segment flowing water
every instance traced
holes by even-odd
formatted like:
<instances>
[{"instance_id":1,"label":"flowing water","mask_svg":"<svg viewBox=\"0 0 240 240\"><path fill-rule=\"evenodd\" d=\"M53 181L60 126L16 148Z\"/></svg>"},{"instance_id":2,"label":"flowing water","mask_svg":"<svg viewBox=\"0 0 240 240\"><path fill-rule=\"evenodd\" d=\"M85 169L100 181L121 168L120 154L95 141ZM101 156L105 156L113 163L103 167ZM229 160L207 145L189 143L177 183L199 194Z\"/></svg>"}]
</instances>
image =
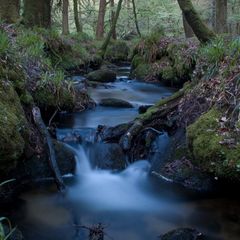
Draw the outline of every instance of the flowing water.
<instances>
[{"instance_id":1,"label":"flowing water","mask_svg":"<svg viewBox=\"0 0 240 240\"><path fill-rule=\"evenodd\" d=\"M57 193L54 185L49 185L21 195L22 202L13 208L15 220L22 231L26 240L81 240L88 239L88 230L80 226L91 227L95 224L101 223L105 228L105 239L126 240L145 240L156 239L160 235L170 230L180 227L191 227L196 228L209 236L209 239L218 239L235 240L240 239L240 225L239 218L240 208L237 201L216 197L209 198L197 196L171 184L156 178L150 175L151 164L149 160L141 160L129 165L116 144L94 143L95 128L100 124L112 126L132 120L137 116L137 106L153 104L161 98L171 95L173 91L160 85L148 84L129 80L124 71L128 72L129 68L121 68L118 80L114 83L89 89L91 96L97 102L106 97L114 97L130 101L135 107L131 109L119 109L99 106L92 110L88 110L82 113L66 114L61 115L61 122L57 131L57 136L60 141L74 132L82 136L82 144L70 143L69 147L75 154L77 163L76 176L64 178L69 186L65 197ZM156 140L158 157L168 149L169 138L166 133L161 135ZM76 77L75 80L83 80Z\"/></svg>"}]
</instances>

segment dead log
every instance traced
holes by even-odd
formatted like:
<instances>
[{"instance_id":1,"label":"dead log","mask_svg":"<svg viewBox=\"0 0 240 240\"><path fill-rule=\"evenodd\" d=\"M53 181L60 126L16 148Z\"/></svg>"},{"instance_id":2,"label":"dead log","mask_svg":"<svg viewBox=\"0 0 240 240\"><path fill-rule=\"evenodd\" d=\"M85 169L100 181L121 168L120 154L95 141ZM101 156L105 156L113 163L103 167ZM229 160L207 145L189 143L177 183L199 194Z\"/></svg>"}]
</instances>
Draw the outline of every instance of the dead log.
<instances>
[{"instance_id":1,"label":"dead log","mask_svg":"<svg viewBox=\"0 0 240 240\"><path fill-rule=\"evenodd\" d=\"M59 191L63 192L65 189L65 185L62 178L59 168L57 163L56 156L53 143L51 137L47 128L42 119L40 110L38 107L34 107L32 110L33 118L36 125L43 136L46 140L48 148L49 154L49 164L54 176L56 184L59 190Z\"/></svg>"}]
</instances>

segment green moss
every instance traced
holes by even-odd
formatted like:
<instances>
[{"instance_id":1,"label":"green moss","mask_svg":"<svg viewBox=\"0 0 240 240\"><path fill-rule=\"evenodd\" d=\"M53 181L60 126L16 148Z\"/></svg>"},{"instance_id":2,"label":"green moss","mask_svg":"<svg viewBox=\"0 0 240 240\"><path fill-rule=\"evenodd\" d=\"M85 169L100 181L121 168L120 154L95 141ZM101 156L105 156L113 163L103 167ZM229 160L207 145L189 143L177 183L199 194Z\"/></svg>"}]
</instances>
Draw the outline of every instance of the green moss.
<instances>
[{"instance_id":1,"label":"green moss","mask_svg":"<svg viewBox=\"0 0 240 240\"><path fill-rule=\"evenodd\" d=\"M17 163L18 158L23 154L24 147L25 145L23 137L23 132L26 131L25 127L27 122L21 105L18 97L11 84L12 83L0 81L0 107L1 111L0 118L0 137L1 135L0 142L0 171L5 171L5 173L10 169L15 167Z\"/></svg>"},{"instance_id":2,"label":"green moss","mask_svg":"<svg viewBox=\"0 0 240 240\"><path fill-rule=\"evenodd\" d=\"M4 32L0 31L0 56L4 55L7 51L9 48L9 40L7 34Z\"/></svg>"},{"instance_id":3,"label":"green moss","mask_svg":"<svg viewBox=\"0 0 240 240\"><path fill-rule=\"evenodd\" d=\"M194 162L196 164L204 170L212 172L216 175L221 177L236 178L240 177L240 172L238 167L240 163L240 144L238 144L233 148L220 144L224 140L224 136L218 132L220 125L218 121L222 114L214 108L208 112L201 116L194 124L190 125L187 129L187 137L189 148L193 156Z\"/></svg>"},{"instance_id":4,"label":"green moss","mask_svg":"<svg viewBox=\"0 0 240 240\"><path fill-rule=\"evenodd\" d=\"M75 99L73 93L64 87L62 87L58 90L59 91L55 93L54 94L50 88L38 88L33 95L33 97L36 103L43 108L52 108L50 107L56 108L60 107L62 109L71 111L74 107L74 101Z\"/></svg>"},{"instance_id":5,"label":"green moss","mask_svg":"<svg viewBox=\"0 0 240 240\"><path fill-rule=\"evenodd\" d=\"M176 74L178 78L183 78L189 76L193 70L194 62L194 53L190 51L189 50L190 46L187 43L183 42L177 43L179 42L170 43L167 49L168 54L173 63L173 66L175 70Z\"/></svg>"},{"instance_id":6,"label":"green moss","mask_svg":"<svg viewBox=\"0 0 240 240\"><path fill-rule=\"evenodd\" d=\"M141 65L140 63L134 71L133 70L133 75L138 79L143 80L150 74L151 70L151 64L143 63Z\"/></svg>"},{"instance_id":7,"label":"green moss","mask_svg":"<svg viewBox=\"0 0 240 240\"><path fill-rule=\"evenodd\" d=\"M21 103L22 103L26 105L32 105L32 106L34 105L34 101L32 95L27 91L26 91L20 95L20 99Z\"/></svg>"},{"instance_id":8,"label":"green moss","mask_svg":"<svg viewBox=\"0 0 240 240\"><path fill-rule=\"evenodd\" d=\"M133 70L137 68L139 65L144 63L145 61L143 57L140 55L138 54L134 56L131 63L131 66Z\"/></svg>"}]
</instances>

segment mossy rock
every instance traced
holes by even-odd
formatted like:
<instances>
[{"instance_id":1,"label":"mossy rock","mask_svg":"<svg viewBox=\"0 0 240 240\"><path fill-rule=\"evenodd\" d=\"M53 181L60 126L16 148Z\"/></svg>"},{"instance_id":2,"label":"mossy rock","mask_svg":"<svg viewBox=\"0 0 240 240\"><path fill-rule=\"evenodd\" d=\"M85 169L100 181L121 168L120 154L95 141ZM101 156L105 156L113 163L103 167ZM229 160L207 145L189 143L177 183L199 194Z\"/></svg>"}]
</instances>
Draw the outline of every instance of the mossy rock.
<instances>
[{"instance_id":1,"label":"mossy rock","mask_svg":"<svg viewBox=\"0 0 240 240\"><path fill-rule=\"evenodd\" d=\"M86 76L89 81L95 82L99 82L104 83L111 82L115 81L117 76L115 72L111 70L104 68L97 70L90 73Z\"/></svg>"},{"instance_id":2,"label":"mossy rock","mask_svg":"<svg viewBox=\"0 0 240 240\"><path fill-rule=\"evenodd\" d=\"M128 59L129 54L130 50L126 42L118 40L119 41L115 41L111 42L111 43L107 49L105 56L106 59L112 62L114 62L127 61Z\"/></svg>"},{"instance_id":3,"label":"mossy rock","mask_svg":"<svg viewBox=\"0 0 240 240\"><path fill-rule=\"evenodd\" d=\"M143 63L141 64L139 64L136 69L132 72L132 75L136 78L140 80L144 80L151 72L151 64Z\"/></svg>"},{"instance_id":4,"label":"mossy rock","mask_svg":"<svg viewBox=\"0 0 240 240\"><path fill-rule=\"evenodd\" d=\"M144 58L140 55L138 54L136 54L133 58L131 64L131 66L132 70L136 69L140 64L144 64L145 62Z\"/></svg>"},{"instance_id":5,"label":"mossy rock","mask_svg":"<svg viewBox=\"0 0 240 240\"><path fill-rule=\"evenodd\" d=\"M170 44L169 43L167 50L169 58L173 61L173 66L176 72L178 78L186 78L190 75L194 68L194 54L190 51L188 50L189 48L188 44L184 42L175 42Z\"/></svg>"},{"instance_id":6,"label":"mossy rock","mask_svg":"<svg viewBox=\"0 0 240 240\"><path fill-rule=\"evenodd\" d=\"M45 87L41 87L37 88L33 95L35 102L42 108L56 108L60 107L63 110L67 110L71 111L74 108L75 104L75 98L74 93L67 89L67 88L63 86L61 87L60 87L56 93L53 93L51 88Z\"/></svg>"},{"instance_id":7,"label":"mossy rock","mask_svg":"<svg viewBox=\"0 0 240 240\"><path fill-rule=\"evenodd\" d=\"M197 165L202 169L212 173L219 177L227 178L240 180L240 144L236 142L236 146L232 147L225 145L221 144L224 140L225 137L219 132L220 126L219 120L221 116L221 112L214 108L203 115L194 123L187 128L187 139L189 148L193 156L193 162Z\"/></svg>"},{"instance_id":8,"label":"mossy rock","mask_svg":"<svg viewBox=\"0 0 240 240\"><path fill-rule=\"evenodd\" d=\"M169 58L169 57L164 56L166 57L162 57L161 60L157 61L155 64L157 67L158 65L158 70L156 74L160 81L166 85L171 86L173 86L180 85L178 81L177 74L175 68L173 67L173 63Z\"/></svg>"},{"instance_id":9,"label":"mossy rock","mask_svg":"<svg viewBox=\"0 0 240 240\"><path fill-rule=\"evenodd\" d=\"M15 167L19 158L20 158L23 153L25 145L24 139L23 135L26 130L27 121L25 117L24 112L20 103L20 100L11 83L6 81L0 80L0 110L1 108L0 121L0 171L4 171L5 174L11 169Z\"/></svg>"}]
</instances>

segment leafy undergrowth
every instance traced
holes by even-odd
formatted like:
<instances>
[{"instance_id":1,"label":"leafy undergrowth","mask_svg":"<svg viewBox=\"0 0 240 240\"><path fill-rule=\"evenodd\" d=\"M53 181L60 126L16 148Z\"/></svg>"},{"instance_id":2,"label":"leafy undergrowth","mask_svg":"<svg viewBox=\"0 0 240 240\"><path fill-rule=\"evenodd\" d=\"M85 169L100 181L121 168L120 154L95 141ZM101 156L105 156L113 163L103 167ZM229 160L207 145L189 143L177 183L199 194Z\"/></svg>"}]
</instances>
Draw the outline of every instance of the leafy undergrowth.
<instances>
[{"instance_id":1,"label":"leafy undergrowth","mask_svg":"<svg viewBox=\"0 0 240 240\"><path fill-rule=\"evenodd\" d=\"M198 45L197 41L193 39L189 40L179 38L167 37L163 36L163 34L153 34L140 40L138 44L135 47L132 58L132 76L149 82L158 81L162 82L167 85L172 86L181 86L190 79L192 73L195 66L195 59L197 51Z\"/></svg>"}]
</instances>

